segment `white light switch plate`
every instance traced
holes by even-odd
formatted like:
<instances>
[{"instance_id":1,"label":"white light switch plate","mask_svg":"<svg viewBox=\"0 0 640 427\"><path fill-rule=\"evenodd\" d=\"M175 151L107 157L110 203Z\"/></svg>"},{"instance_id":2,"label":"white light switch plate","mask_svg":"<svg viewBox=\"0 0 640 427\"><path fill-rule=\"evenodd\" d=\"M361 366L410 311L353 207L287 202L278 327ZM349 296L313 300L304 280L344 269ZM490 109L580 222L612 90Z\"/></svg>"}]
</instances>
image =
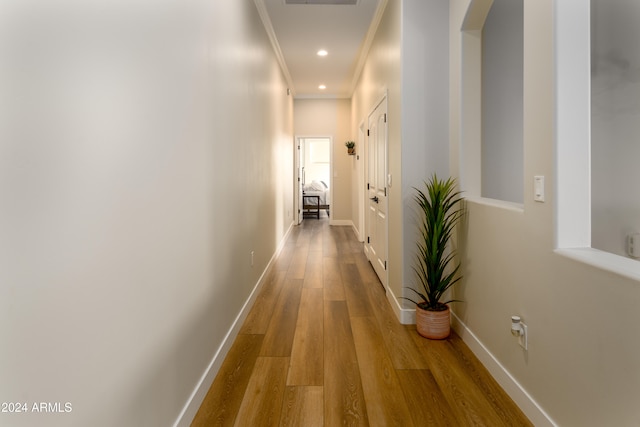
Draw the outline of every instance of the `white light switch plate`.
<instances>
[{"instance_id":1,"label":"white light switch plate","mask_svg":"<svg viewBox=\"0 0 640 427\"><path fill-rule=\"evenodd\" d=\"M534 176L534 200L540 202L544 202L545 200L544 176Z\"/></svg>"}]
</instances>

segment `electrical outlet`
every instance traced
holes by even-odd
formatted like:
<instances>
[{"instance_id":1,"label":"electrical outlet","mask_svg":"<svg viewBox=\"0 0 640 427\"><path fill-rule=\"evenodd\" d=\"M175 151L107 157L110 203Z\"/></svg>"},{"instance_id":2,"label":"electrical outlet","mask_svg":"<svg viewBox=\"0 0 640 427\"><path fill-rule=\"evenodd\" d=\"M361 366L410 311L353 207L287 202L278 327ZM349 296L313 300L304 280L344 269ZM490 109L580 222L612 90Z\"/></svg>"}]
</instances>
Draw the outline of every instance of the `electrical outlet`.
<instances>
[{"instance_id":1,"label":"electrical outlet","mask_svg":"<svg viewBox=\"0 0 640 427\"><path fill-rule=\"evenodd\" d=\"M520 346L526 350L528 350L528 326L522 322L520 316L511 316L511 333L513 336L518 338L518 342Z\"/></svg>"},{"instance_id":2,"label":"electrical outlet","mask_svg":"<svg viewBox=\"0 0 640 427\"><path fill-rule=\"evenodd\" d=\"M528 350L528 327L525 323L521 323L522 330L522 334L518 337L519 344L523 349Z\"/></svg>"}]
</instances>

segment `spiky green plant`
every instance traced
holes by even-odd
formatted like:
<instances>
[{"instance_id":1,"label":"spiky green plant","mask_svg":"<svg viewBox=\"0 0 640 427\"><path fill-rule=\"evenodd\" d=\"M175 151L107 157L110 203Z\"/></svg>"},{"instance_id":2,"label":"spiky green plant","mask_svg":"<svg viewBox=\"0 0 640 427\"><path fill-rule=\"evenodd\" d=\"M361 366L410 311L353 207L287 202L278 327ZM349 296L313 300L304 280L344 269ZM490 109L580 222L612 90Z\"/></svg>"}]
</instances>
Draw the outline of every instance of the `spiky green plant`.
<instances>
[{"instance_id":1,"label":"spiky green plant","mask_svg":"<svg viewBox=\"0 0 640 427\"><path fill-rule=\"evenodd\" d=\"M417 243L418 251L416 257L416 264L413 268L421 285L419 289L409 288L419 296L421 301L417 302L410 298L404 298L416 304L422 309L435 311L446 310L446 304L457 300L440 301L446 291L462 278L457 275L461 263L454 264L455 251L448 248L454 230L462 216L461 200L461 192L455 190L456 184L455 178L439 179L435 173L425 184L424 192L416 187L417 194L414 198L421 210L420 238Z\"/></svg>"}]
</instances>

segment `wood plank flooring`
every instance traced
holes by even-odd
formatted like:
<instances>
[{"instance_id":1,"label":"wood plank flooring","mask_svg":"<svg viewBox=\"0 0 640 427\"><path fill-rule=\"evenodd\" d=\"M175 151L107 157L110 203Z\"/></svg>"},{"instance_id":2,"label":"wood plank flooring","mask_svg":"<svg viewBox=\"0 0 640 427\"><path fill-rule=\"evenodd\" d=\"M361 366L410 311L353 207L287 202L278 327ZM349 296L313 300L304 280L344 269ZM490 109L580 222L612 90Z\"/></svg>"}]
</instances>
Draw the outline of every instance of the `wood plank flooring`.
<instances>
[{"instance_id":1,"label":"wood plank flooring","mask_svg":"<svg viewBox=\"0 0 640 427\"><path fill-rule=\"evenodd\" d=\"M514 403L504 392L457 335L442 341L426 340L418 335L414 325L399 324L387 300L382 287L350 227L329 226L326 219L307 219L292 231L282 252L271 270L261 291L192 423L193 427L208 426L491 426L528 426L532 425Z\"/></svg>"}]
</instances>

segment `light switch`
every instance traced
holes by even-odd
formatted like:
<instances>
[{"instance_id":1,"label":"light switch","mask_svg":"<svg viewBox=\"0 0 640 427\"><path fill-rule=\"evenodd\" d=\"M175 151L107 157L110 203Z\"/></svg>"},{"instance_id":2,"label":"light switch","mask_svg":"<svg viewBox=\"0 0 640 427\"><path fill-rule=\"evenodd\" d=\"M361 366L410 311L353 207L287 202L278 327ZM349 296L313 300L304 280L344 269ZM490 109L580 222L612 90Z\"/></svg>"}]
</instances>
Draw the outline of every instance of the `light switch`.
<instances>
[{"instance_id":1,"label":"light switch","mask_svg":"<svg viewBox=\"0 0 640 427\"><path fill-rule=\"evenodd\" d=\"M534 200L540 202L544 202L545 200L544 177L545 176L534 176Z\"/></svg>"}]
</instances>

